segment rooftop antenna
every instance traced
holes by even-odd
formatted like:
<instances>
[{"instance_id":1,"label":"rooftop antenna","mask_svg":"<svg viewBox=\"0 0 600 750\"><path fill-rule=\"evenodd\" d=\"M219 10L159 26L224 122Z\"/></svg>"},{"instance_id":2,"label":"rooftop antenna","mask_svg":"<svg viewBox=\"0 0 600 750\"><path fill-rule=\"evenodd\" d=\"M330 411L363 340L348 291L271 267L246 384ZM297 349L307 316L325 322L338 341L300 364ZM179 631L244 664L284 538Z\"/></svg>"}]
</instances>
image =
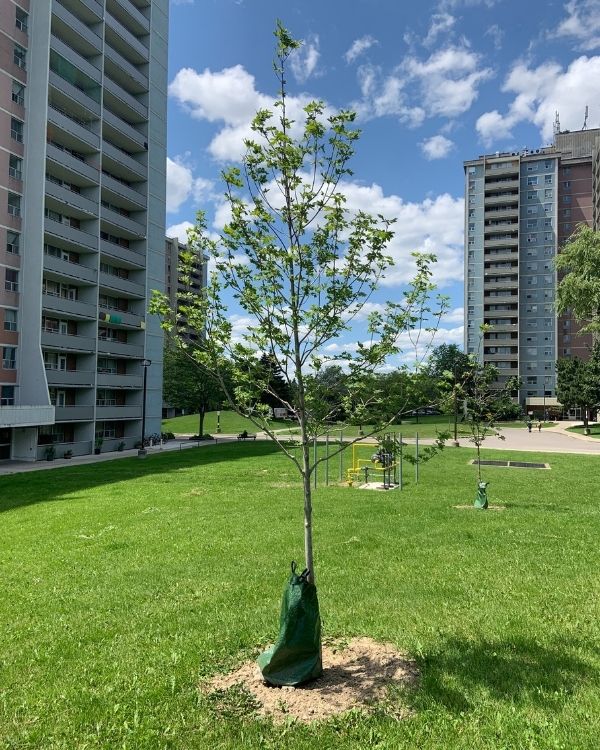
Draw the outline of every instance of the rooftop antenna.
<instances>
[{"instance_id":1,"label":"rooftop antenna","mask_svg":"<svg viewBox=\"0 0 600 750\"><path fill-rule=\"evenodd\" d=\"M554 128L553 128L555 136L561 133L560 125L560 122L559 113L556 109L555 114Z\"/></svg>"},{"instance_id":2,"label":"rooftop antenna","mask_svg":"<svg viewBox=\"0 0 600 750\"><path fill-rule=\"evenodd\" d=\"M585 110L584 122L582 128L582 130L586 130L587 128L588 113L589 109L588 105L586 105Z\"/></svg>"}]
</instances>

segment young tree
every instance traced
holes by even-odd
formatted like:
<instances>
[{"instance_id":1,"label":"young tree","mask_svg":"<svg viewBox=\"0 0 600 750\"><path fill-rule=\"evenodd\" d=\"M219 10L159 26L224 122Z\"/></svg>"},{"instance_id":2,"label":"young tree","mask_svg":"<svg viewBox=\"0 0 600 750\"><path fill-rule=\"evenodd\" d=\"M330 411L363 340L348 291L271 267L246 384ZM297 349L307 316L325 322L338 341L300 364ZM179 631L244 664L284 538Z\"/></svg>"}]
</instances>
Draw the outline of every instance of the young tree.
<instances>
[{"instance_id":1,"label":"young tree","mask_svg":"<svg viewBox=\"0 0 600 750\"><path fill-rule=\"evenodd\" d=\"M225 397L222 387L218 380L205 370L199 369L195 361L186 351L167 345L164 355L163 390L163 398L166 403L175 407L199 414L199 436L204 435L204 420L207 412L220 406Z\"/></svg>"},{"instance_id":2,"label":"young tree","mask_svg":"<svg viewBox=\"0 0 600 750\"><path fill-rule=\"evenodd\" d=\"M432 311L428 306L432 290L430 265L434 256L415 256L416 276L400 302L386 304L384 310L369 314L366 339L353 348L328 357L325 348L345 335L392 262L385 251L393 235L389 218L348 211L342 186L359 132L351 128L356 115L346 110L331 114L322 102L312 101L303 108L302 123L290 119L285 67L291 53L300 45L279 22L275 30L277 49L274 67L280 91L272 111L260 109L252 122L253 138L247 140L242 168L230 168L223 175L231 218L218 242L208 239L205 218L199 213L195 227L188 233L188 246L213 257L216 268L202 296L190 294L179 304L189 326L203 334L204 347L191 350L197 362L222 380L223 361L230 361L237 389L228 395L230 407L246 415L278 445L301 473L304 501L304 550L309 582L314 582L311 476L319 463L311 457L312 440L328 431L328 420L320 393L313 389L315 378L326 365L344 362L346 387L341 404L348 419L352 419L383 397L372 389L372 376L388 357L398 352L398 335L434 319L433 326L446 309L444 304ZM294 414L301 448L298 455L281 441L268 422L268 408L261 402L266 392ZM264 353L274 359L291 389L289 403L275 392L260 363ZM233 337L225 296L226 290L252 322L246 331ZM162 315L164 328L175 331L173 317L165 296L155 293L150 311ZM181 347L191 349L190 339L176 338Z\"/></svg>"},{"instance_id":3,"label":"young tree","mask_svg":"<svg viewBox=\"0 0 600 750\"><path fill-rule=\"evenodd\" d=\"M585 224L579 224L576 230L555 259L555 267L559 273L564 272L564 277L558 282L556 304L559 314L571 309L576 319L586 324L580 330L585 333L592 333L595 341L599 339L600 329L600 232L595 231Z\"/></svg>"}]
</instances>

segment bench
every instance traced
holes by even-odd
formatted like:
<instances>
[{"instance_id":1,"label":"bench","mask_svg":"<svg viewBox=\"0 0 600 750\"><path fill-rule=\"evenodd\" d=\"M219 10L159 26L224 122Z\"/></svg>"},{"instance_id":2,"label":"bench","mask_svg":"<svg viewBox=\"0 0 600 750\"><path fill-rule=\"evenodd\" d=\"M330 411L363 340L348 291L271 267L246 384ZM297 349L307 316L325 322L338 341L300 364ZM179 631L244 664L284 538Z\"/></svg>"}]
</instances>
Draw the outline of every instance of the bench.
<instances>
[{"instance_id":1,"label":"bench","mask_svg":"<svg viewBox=\"0 0 600 750\"><path fill-rule=\"evenodd\" d=\"M256 440L256 434L251 434L243 432L237 435L237 440Z\"/></svg>"}]
</instances>

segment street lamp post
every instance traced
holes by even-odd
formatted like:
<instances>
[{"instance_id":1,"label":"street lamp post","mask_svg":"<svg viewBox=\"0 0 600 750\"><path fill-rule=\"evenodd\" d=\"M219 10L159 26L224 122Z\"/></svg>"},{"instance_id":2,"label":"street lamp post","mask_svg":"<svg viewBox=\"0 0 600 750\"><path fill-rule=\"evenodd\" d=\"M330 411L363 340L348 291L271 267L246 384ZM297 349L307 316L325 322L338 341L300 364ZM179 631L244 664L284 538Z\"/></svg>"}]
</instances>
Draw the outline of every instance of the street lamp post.
<instances>
[{"instance_id":1,"label":"street lamp post","mask_svg":"<svg viewBox=\"0 0 600 750\"><path fill-rule=\"evenodd\" d=\"M543 420L547 422L546 411L546 388L549 378L549 376L544 376L543 391Z\"/></svg>"},{"instance_id":2,"label":"street lamp post","mask_svg":"<svg viewBox=\"0 0 600 750\"><path fill-rule=\"evenodd\" d=\"M144 443L145 437L146 406L147 376L147 372L148 368L151 364L151 360L147 359L143 359L141 364L143 368L143 392L142 413L141 436L141 446L138 452L138 457L145 458L147 454Z\"/></svg>"},{"instance_id":3,"label":"street lamp post","mask_svg":"<svg viewBox=\"0 0 600 750\"><path fill-rule=\"evenodd\" d=\"M454 447L459 447L458 437L457 433L458 415L457 383L457 367L455 362L453 370L454 378L454 439L453 443Z\"/></svg>"}]
</instances>

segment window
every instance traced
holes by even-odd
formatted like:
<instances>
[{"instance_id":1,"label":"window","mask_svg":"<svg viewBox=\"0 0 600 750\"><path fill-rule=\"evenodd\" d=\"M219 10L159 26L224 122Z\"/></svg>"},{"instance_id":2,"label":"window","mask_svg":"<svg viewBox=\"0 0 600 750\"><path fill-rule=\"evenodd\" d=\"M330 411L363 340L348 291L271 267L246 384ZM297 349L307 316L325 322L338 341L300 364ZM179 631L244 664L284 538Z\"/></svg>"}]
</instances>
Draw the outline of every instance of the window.
<instances>
[{"instance_id":1,"label":"window","mask_svg":"<svg viewBox=\"0 0 600 750\"><path fill-rule=\"evenodd\" d=\"M8 386L4 385L0 387L0 406L10 406L14 405L15 401L14 394L15 390L14 386Z\"/></svg>"},{"instance_id":2,"label":"window","mask_svg":"<svg viewBox=\"0 0 600 750\"><path fill-rule=\"evenodd\" d=\"M475 216L475 210L473 209L471 210L469 210L468 214L469 218L474 218Z\"/></svg>"},{"instance_id":3,"label":"window","mask_svg":"<svg viewBox=\"0 0 600 750\"><path fill-rule=\"evenodd\" d=\"M17 310L13 309L5 309L4 314L4 331L17 332Z\"/></svg>"},{"instance_id":4,"label":"window","mask_svg":"<svg viewBox=\"0 0 600 750\"><path fill-rule=\"evenodd\" d=\"M571 167L566 166L564 167L563 168L563 174L565 175L569 175L571 172Z\"/></svg>"},{"instance_id":5,"label":"window","mask_svg":"<svg viewBox=\"0 0 600 750\"><path fill-rule=\"evenodd\" d=\"M527 237L527 242L530 243L534 243L536 240L536 235L534 234L528 234Z\"/></svg>"},{"instance_id":6,"label":"window","mask_svg":"<svg viewBox=\"0 0 600 750\"><path fill-rule=\"evenodd\" d=\"M469 223L468 228L469 232L474 232L475 228L475 224L473 223Z\"/></svg>"},{"instance_id":7,"label":"window","mask_svg":"<svg viewBox=\"0 0 600 750\"><path fill-rule=\"evenodd\" d=\"M572 229L572 224L570 223L565 223L563 226L564 232L567 233L571 233Z\"/></svg>"},{"instance_id":8,"label":"window","mask_svg":"<svg viewBox=\"0 0 600 750\"><path fill-rule=\"evenodd\" d=\"M5 370L12 370L16 369L16 347L3 347L3 358L2 365Z\"/></svg>"},{"instance_id":9,"label":"window","mask_svg":"<svg viewBox=\"0 0 600 750\"><path fill-rule=\"evenodd\" d=\"M538 206L536 205L532 206L528 206L527 209L527 213L528 215L532 215L537 214L538 210Z\"/></svg>"},{"instance_id":10,"label":"window","mask_svg":"<svg viewBox=\"0 0 600 750\"><path fill-rule=\"evenodd\" d=\"M15 292L17 292L19 287L18 282L18 271L10 268L5 268L5 290Z\"/></svg>"},{"instance_id":11,"label":"window","mask_svg":"<svg viewBox=\"0 0 600 750\"><path fill-rule=\"evenodd\" d=\"M545 233L544 236L544 242L552 242L554 238L553 233Z\"/></svg>"},{"instance_id":12,"label":"window","mask_svg":"<svg viewBox=\"0 0 600 750\"><path fill-rule=\"evenodd\" d=\"M9 230L7 233L7 241L6 248L7 252L17 255L19 254L20 240L20 234Z\"/></svg>"},{"instance_id":13,"label":"window","mask_svg":"<svg viewBox=\"0 0 600 750\"><path fill-rule=\"evenodd\" d=\"M20 106L24 106L24 100L25 86L21 82L14 80L12 82L12 101L20 105Z\"/></svg>"},{"instance_id":14,"label":"window","mask_svg":"<svg viewBox=\"0 0 600 750\"><path fill-rule=\"evenodd\" d=\"M552 213L552 211L553 207L551 203L544 203L544 212L547 213Z\"/></svg>"},{"instance_id":15,"label":"window","mask_svg":"<svg viewBox=\"0 0 600 750\"><path fill-rule=\"evenodd\" d=\"M545 185L551 185L552 183L552 175L548 174L549 175L545 175L544 182Z\"/></svg>"},{"instance_id":16,"label":"window","mask_svg":"<svg viewBox=\"0 0 600 750\"><path fill-rule=\"evenodd\" d=\"M11 136L16 142L23 143L23 122L15 118L11 118Z\"/></svg>"},{"instance_id":17,"label":"window","mask_svg":"<svg viewBox=\"0 0 600 750\"><path fill-rule=\"evenodd\" d=\"M544 195L545 199L550 199L553 197L553 193L552 189L547 189L544 191Z\"/></svg>"},{"instance_id":18,"label":"window","mask_svg":"<svg viewBox=\"0 0 600 750\"><path fill-rule=\"evenodd\" d=\"M547 218L545 219L544 220L544 227L547 228L552 228L553 225L552 218Z\"/></svg>"},{"instance_id":19,"label":"window","mask_svg":"<svg viewBox=\"0 0 600 750\"><path fill-rule=\"evenodd\" d=\"M571 203L572 201L572 196L570 195L563 195L562 201L564 202L562 203Z\"/></svg>"},{"instance_id":20,"label":"window","mask_svg":"<svg viewBox=\"0 0 600 750\"><path fill-rule=\"evenodd\" d=\"M563 181L563 183L562 184L564 189L570 189L571 187L571 181L569 180L567 181Z\"/></svg>"},{"instance_id":21,"label":"window","mask_svg":"<svg viewBox=\"0 0 600 750\"><path fill-rule=\"evenodd\" d=\"M536 171L537 169L537 162L531 162L527 164L527 171L531 172L532 171Z\"/></svg>"},{"instance_id":22,"label":"window","mask_svg":"<svg viewBox=\"0 0 600 750\"><path fill-rule=\"evenodd\" d=\"M527 194L527 199L530 200L535 200L537 197L537 192L535 191L528 191Z\"/></svg>"},{"instance_id":23,"label":"window","mask_svg":"<svg viewBox=\"0 0 600 750\"><path fill-rule=\"evenodd\" d=\"M527 223L527 228L529 229L533 229L537 228L537 220L533 219L535 220L528 220Z\"/></svg>"},{"instance_id":24,"label":"window","mask_svg":"<svg viewBox=\"0 0 600 750\"><path fill-rule=\"evenodd\" d=\"M18 180L22 180L22 168L23 160L14 154L10 154L9 159L9 176L13 178Z\"/></svg>"},{"instance_id":25,"label":"window","mask_svg":"<svg viewBox=\"0 0 600 750\"><path fill-rule=\"evenodd\" d=\"M536 176L531 176L527 177L527 185L530 186L537 185L538 183L538 177Z\"/></svg>"},{"instance_id":26,"label":"window","mask_svg":"<svg viewBox=\"0 0 600 750\"><path fill-rule=\"evenodd\" d=\"M28 15L23 9L16 7L16 28L27 34L28 30Z\"/></svg>"},{"instance_id":27,"label":"window","mask_svg":"<svg viewBox=\"0 0 600 750\"><path fill-rule=\"evenodd\" d=\"M54 370L67 371L67 360L66 355L55 352L44 351L43 357L44 361L44 366L46 370Z\"/></svg>"},{"instance_id":28,"label":"window","mask_svg":"<svg viewBox=\"0 0 600 750\"><path fill-rule=\"evenodd\" d=\"M19 195L12 193L8 193L8 213L15 217L21 217L21 198Z\"/></svg>"},{"instance_id":29,"label":"window","mask_svg":"<svg viewBox=\"0 0 600 750\"><path fill-rule=\"evenodd\" d=\"M24 70L26 70L26 49L19 44L15 43L13 53L13 60L15 65Z\"/></svg>"},{"instance_id":30,"label":"window","mask_svg":"<svg viewBox=\"0 0 600 750\"><path fill-rule=\"evenodd\" d=\"M566 219L567 218L571 216L571 209L564 209L563 211L563 215Z\"/></svg>"},{"instance_id":31,"label":"window","mask_svg":"<svg viewBox=\"0 0 600 750\"><path fill-rule=\"evenodd\" d=\"M473 166L469 166L471 167L468 167L468 174L471 175L475 174L476 170L477 169Z\"/></svg>"},{"instance_id":32,"label":"window","mask_svg":"<svg viewBox=\"0 0 600 750\"><path fill-rule=\"evenodd\" d=\"M551 169L552 169L553 165L553 161L551 160L545 160L544 163L544 167L546 170Z\"/></svg>"}]
</instances>

